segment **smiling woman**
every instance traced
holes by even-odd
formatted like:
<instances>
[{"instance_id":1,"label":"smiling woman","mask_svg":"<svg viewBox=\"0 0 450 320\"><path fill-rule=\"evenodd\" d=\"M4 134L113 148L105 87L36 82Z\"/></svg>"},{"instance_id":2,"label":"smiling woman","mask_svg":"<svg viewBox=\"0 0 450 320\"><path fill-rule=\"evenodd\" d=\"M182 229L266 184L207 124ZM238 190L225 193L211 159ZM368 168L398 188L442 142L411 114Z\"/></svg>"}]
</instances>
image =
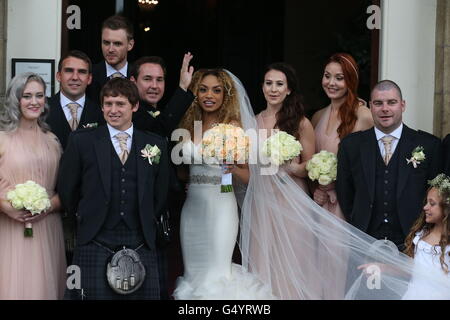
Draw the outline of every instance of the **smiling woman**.
<instances>
[{"instance_id":1,"label":"smiling woman","mask_svg":"<svg viewBox=\"0 0 450 320\"><path fill-rule=\"evenodd\" d=\"M300 142L303 148L302 153L285 166L286 171L303 190L308 193L308 187L305 179L307 175L306 165L314 153L315 143L314 132L310 122L305 116L304 112L304 108L295 70L289 65L285 63L273 63L266 68L262 89L266 102L266 109L257 115L258 128L268 130L268 135L272 135L272 130L276 129L284 131L293 136Z\"/></svg>"},{"instance_id":2,"label":"smiling woman","mask_svg":"<svg viewBox=\"0 0 450 320\"><path fill-rule=\"evenodd\" d=\"M55 136L49 132L44 120L48 107L45 102L45 83L41 77L32 73L24 73L13 78L7 90L6 103L0 107L0 250L0 261L10 261L0 265L0 300L9 299L27 300L32 299L61 299L65 288L65 270L66 266L62 225L58 212L60 208L59 198L55 191L56 174L61 153L61 147ZM43 187L49 196L51 208L33 216L29 211L16 209L6 200L8 191L30 180ZM32 238L24 238L24 223L29 231L32 223Z\"/></svg>"}]
</instances>

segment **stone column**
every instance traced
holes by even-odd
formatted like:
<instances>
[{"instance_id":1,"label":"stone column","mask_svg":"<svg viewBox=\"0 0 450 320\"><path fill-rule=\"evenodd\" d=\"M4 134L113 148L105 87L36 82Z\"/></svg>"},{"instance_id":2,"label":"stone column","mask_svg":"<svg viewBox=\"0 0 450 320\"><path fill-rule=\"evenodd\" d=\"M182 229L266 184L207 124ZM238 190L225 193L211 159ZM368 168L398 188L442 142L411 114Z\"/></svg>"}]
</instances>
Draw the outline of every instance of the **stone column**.
<instances>
[{"instance_id":1,"label":"stone column","mask_svg":"<svg viewBox=\"0 0 450 320\"><path fill-rule=\"evenodd\" d=\"M436 62L435 91L434 134L441 138L450 133L450 0L438 0L437 7L436 45Z\"/></svg>"},{"instance_id":2,"label":"stone column","mask_svg":"<svg viewBox=\"0 0 450 320\"><path fill-rule=\"evenodd\" d=\"M7 12L7 0L0 0L0 103L3 103L6 87L6 34Z\"/></svg>"}]
</instances>

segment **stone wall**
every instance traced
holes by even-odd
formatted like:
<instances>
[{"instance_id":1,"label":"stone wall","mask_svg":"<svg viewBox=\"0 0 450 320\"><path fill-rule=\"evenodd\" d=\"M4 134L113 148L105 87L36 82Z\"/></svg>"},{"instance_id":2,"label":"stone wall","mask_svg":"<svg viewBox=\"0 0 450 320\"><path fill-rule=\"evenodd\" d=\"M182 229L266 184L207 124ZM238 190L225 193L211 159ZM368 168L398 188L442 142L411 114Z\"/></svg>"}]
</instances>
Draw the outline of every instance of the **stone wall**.
<instances>
[{"instance_id":1,"label":"stone wall","mask_svg":"<svg viewBox=\"0 0 450 320\"><path fill-rule=\"evenodd\" d=\"M441 138L450 133L450 0L438 0L437 13L436 47L436 65L435 88L435 93L434 134Z\"/></svg>"}]
</instances>

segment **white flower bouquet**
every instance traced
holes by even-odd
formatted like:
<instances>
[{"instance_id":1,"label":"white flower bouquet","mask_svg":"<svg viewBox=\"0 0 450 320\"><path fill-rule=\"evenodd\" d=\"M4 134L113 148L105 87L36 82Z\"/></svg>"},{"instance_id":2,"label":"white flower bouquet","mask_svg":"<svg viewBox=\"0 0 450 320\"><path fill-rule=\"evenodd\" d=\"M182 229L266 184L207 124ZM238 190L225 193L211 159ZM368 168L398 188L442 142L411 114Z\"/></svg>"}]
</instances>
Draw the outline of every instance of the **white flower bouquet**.
<instances>
[{"instance_id":1,"label":"white flower bouquet","mask_svg":"<svg viewBox=\"0 0 450 320\"><path fill-rule=\"evenodd\" d=\"M228 124L219 124L206 132L202 140L202 156L206 163L211 163L215 162L223 165L224 164L244 163L248 162L249 152L249 137L247 136L242 128ZM221 192L233 192L232 181L232 173L222 174Z\"/></svg>"},{"instance_id":2,"label":"white flower bouquet","mask_svg":"<svg viewBox=\"0 0 450 320\"><path fill-rule=\"evenodd\" d=\"M337 157L334 153L323 150L318 153L313 155L313 157L308 162L306 166L308 173L309 178L313 181L317 180L319 184L325 186L330 184L336 180L337 172Z\"/></svg>"},{"instance_id":3,"label":"white flower bouquet","mask_svg":"<svg viewBox=\"0 0 450 320\"><path fill-rule=\"evenodd\" d=\"M27 210L34 216L42 213L49 209L51 206L50 200L45 188L41 186L33 181L29 180L22 184L17 184L14 190L9 191L7 194L7 200L11 202L12 207L18 210ZM32 223L26 223L24 233L25 237L33 237Z\"/></svg>"},{"instance_id":4,"label":"white flower bouquet","mask_svg":"<svg viewBox=\"0 0 450 320\"><path fill-rule=\"evenodd\" d=\"M291 160L300 155L301 151L303 151L303 147L299 141L295 139L295 137L283 131L279 131L264 141L262 149L263 154L269 158L271 163L279 166L286 162Z\"/></svg>"}]
</instances>

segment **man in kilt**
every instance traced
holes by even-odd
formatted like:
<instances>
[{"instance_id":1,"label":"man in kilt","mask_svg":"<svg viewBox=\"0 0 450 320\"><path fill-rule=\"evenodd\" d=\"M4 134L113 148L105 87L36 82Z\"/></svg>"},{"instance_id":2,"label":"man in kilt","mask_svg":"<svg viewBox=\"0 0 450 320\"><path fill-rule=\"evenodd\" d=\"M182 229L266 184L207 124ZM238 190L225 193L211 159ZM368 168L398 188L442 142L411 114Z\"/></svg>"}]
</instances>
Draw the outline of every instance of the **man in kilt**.
<instances>
[{"instance_id":1,"label":"man in kilt","mask_svg":"<svg viewBox=\"0 0 450 320\"><path fill-rule=\"evenodd\" d=\"M66 150L61 160L58 181L58 191L63 205L69 214L75 215L77 222L77 243L74 251L73 264L79 267L81 272L81 288L66 289L65 299L160 299L159 276L155 241L157 233L157 222L164 208L168 189L168 157L166 140L157 135L141 131L133 127L132 116L139 108L139 95L135 84L126 79L116 78L108 82L101 91L101 101L103 114L107 124L99 127L82 129L71 133Z\"/></svg>"}]
</instances>

